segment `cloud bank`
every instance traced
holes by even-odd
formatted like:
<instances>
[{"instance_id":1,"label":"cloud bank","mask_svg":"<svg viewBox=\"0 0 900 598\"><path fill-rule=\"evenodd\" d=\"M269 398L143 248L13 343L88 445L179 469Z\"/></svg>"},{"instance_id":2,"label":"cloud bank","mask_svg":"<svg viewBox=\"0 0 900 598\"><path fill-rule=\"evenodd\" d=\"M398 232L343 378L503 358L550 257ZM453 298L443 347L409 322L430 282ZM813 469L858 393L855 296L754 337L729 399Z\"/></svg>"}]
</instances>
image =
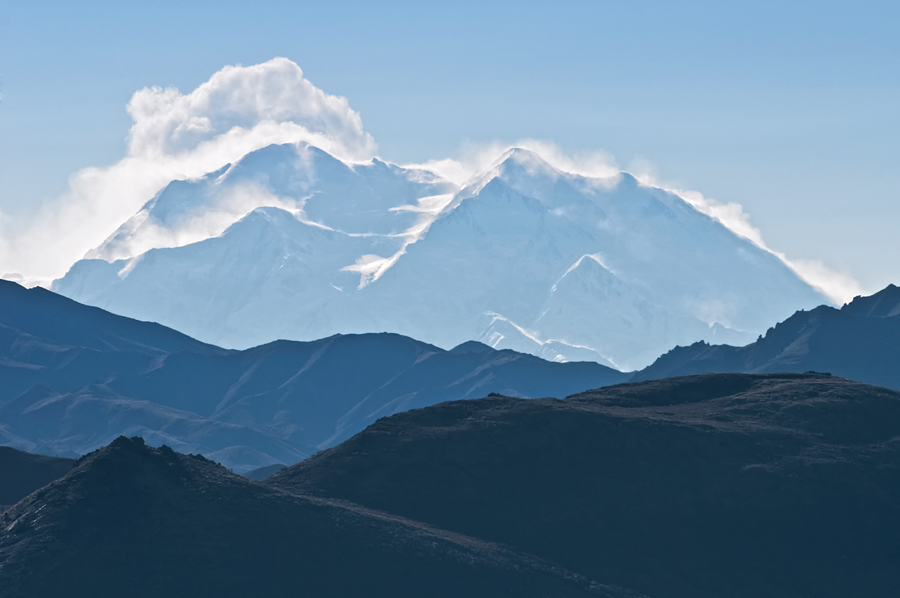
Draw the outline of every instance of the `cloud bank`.
<instances>
[{"instance_id":1,"label":"cloud bank","mask_svg":"<svg viewBox=\"0 0 900 598\"><path fill-rule=\"evenodd\" d=\"M171 180L197 177L234 161L249 152L272 144L306 141L347 162L367 161L375 155L376 143L363 128L360 115L351 109L345 98L327 94L305 79L299 66L282 57L255 66L227 66L187 95L174 88L146 88L136 92L126 108L134 122L129 133L126 157L110 167L83 169L70 177L68 192L49 202L29 222L14 222L0 216L0 274L23 273L25 282L40 284L62 275L72 263L103 242L107 236Z\"/></svg>"}]
</instances>

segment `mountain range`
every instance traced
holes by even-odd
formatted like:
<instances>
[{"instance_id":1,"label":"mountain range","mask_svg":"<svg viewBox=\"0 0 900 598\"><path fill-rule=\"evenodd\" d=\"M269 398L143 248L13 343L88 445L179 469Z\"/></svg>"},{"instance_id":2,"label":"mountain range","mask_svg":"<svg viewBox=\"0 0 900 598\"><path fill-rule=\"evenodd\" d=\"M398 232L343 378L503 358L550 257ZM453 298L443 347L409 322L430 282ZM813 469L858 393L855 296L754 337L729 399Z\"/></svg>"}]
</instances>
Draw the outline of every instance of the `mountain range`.
<instances>
[{"instance_id":1,"label":"mountain range","mask_svg":"<svg viewBox=\"0 0 900 598\"><path fill-rule=\"evenodd\" d=\"M704 372L737 372L820 371L900 390L900 289L892 285L870 297L858 297L840 309L824 306L794 314L747 347L700 344L673 348L644 370L627 374L593 362L558 363L469 340L449 351L397 334L338 335L310 342L277 341L242 351L224 349L198 341L161 325L133 320L80 304L41 288L27 290L12 282L0 281L0 444L49 455L77 457L110 442L119 435L140 435L153 445L166 444L186 453L200 453L241 473L264 467L290 465L352 436L380 417L449 400L477 398L493 392L522 398L559 397L612 384Z\"/></svg>"},{"instance_id":2,"label":"mountain range","mask_svg":"<svg viewBox=\"0 0 900 598\"><path fill-rule=\"evenodd\" d=\"M586 389L624 381L630 376L594 362L556 363L508 350L496 350L477 342L467 342L449 351L395 334L337 335L311 342L277 341L242 351L228 350L205 344L158 324L137 321L84 305L40 288L26 289L12 282L0 282L0 444L49 455L77 457L106 444L120 435L143 436L151 445L167 444L185 453L201 453L239 472L274 464L292 464L359 431L381 416L450 399L477 398L494 391L521 397L563 396Z\"/></svg>"},{"instance_id":3,"label":"mountain range","mask_svg":"<svg viewBox=\"0 0 900 598\"><path fill-rule=\"evenodd\" d=\"M241 350L279 338L308 341L340 333L396 332L448 349L470 340L560 361L591 360L625 370L644 367L669 348L701 340L745 345L774 322L829 301L771 253L739 236L674 193L643 184L627 173L597 179L558 170L532 151L513 149L459 187L422 168L405 168L375 160L365 164L347 164L317 148L303 143L268 146L197 179L173 181L52 286L54 290L75 300L130 317L162 323L208 343Z\"/></svg>"},{"instance_id":4,"label":"mountain range","mask_svg":"<svg viewBox=\"0 0 900 598\"><path fill-rule=\"evenodd\" d=\"M900 390L900 288L890 285L874 295L856 298L839 309L823 305L809 311L801 311L771 328L755 342L743 347L716 345L699 342L686 347L676 347L659 358L650 366L634 375L633 381L709 372L746 372L750 373L819 371L828 372L851 379Z\"/></svg>"},{"instance_id":5,"label":"mountain range","mask_svg":"<svg viewBox=\"0 0 900 598\"><path fill-rule=\"evenodd\" d=\"M823 374L708 374L610 386L567 398L526 400L502 396L443 403L382 418L350 439L258 483L236 476L211 461L123 437L82 458L67 474L0 514L0 595L135 596L183 595L448 596L582 596L672 598L758 597L827 598L895 596L900 592L900 393Z\"/></svg>"}]
</instances>

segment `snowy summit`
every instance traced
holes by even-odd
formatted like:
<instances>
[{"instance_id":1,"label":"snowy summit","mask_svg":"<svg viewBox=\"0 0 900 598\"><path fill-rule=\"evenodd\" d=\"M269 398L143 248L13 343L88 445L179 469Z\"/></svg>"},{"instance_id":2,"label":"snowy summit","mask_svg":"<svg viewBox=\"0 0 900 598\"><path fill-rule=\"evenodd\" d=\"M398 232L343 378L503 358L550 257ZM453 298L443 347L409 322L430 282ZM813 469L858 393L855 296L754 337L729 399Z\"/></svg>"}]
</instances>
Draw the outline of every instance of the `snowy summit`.
<instances>
[{"instance_id":1,"label":"snowy summit","mask_svg":"<svg viewBox=\"0 0 900 598\"><path fill-rule=\"evenodd\" d=\"M598 179L561 171L530 150L514 149L502 154L491 167L459 186L422 167L404 168L375 159L361 163L343 161L306 141L266 146L198 178L172 181L54 285L53 289L76 300L136 318L156 321L213 344L242 348L279 338L309 340L337 333L392 331L449 348L471 339L556 360L592 360L626 369L640 368L674 345L699 341L744 343L796 310L829 301L802 280L776 256L735 233L672 192L644 185L626 172Z\"/></svg>"}]
</instances>

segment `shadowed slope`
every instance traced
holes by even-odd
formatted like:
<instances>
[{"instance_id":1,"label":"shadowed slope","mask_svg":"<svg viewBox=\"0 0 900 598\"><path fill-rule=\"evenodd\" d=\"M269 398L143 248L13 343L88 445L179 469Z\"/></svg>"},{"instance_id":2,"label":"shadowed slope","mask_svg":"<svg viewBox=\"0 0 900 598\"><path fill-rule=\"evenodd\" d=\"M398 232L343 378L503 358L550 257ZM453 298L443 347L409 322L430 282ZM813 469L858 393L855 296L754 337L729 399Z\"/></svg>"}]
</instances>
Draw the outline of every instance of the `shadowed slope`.
<instances>
[{"instance_id":1,"label":"shadowed slope","mask_svg":"<svg viewBox=\"0 0 900 598\"><path fill-rule=\"evenodd\" d=\"M205 459L147 447L142 440L121 438L81 460L69 474L0 515L0 594L4 596L252 596L296 595L325 596L589 596L624 597L627 593L595 584L536 559L501 547L334 500L293 496L252 483Z\"/></svg>"},{"instance_id":2,"label":"shadowed slope","mask_svg":"<svg viewBox=\"0 0 900 598\"><path fill-rule=\"evenodd\" d=\"M60 458L31 454L8 447L0 446L0 508L14 504L32 492L61 477L70 470L74 463L75 459Z\"/></svg>"},{"instance_id":3,"label":"shadowed slope","mask_svg":"<svg viewBox=\"0 0 900 598\"><path fill-rule=\"evenodd\" d=\"M697 376L614 386L558 400L524 401L506 397L446 403L381 420L345 443L274 475L265 483L282 489L344 499L491 541L506 543L597 578L658 597L826 597L898 595L900 585L900 393L822 375L794 374L758 376L733 374Z\"/></svg>"}]
</instances>

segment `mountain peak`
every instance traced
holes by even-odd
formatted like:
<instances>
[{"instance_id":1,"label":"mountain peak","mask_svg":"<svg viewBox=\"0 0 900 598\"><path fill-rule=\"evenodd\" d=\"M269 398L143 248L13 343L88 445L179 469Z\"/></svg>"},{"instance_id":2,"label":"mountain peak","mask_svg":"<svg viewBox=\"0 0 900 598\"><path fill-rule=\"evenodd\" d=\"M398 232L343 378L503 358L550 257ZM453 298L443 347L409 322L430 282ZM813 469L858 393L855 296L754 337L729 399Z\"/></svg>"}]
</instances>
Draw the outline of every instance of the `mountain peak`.
<instances>
[{"instance_id":1,"label":"mountain peak","mask_svg":"<svg viewBox=\"0 0 900 598\"><path fill-rule=\"evenodd\" d=\"M75 469L83 469L89 467L94 467L108 461L132 467L141 466L151 462L171 464L183 459L191 459L219 469L221 474L227 472L225 468L199 455L183 455L174 451L168 446L164 444L157 448L148 445L141 436L127 437L121 434L109 444L80 458L76 463Z\"/></svg>"},{"instance_id":2,"label":"mountain peak","mask_svg":"<svg viewBox=\"0 0 900 598\"><path fill-rule=\"evenodd\" d=\"M466 353L482 354L495 351L496 350L484 343L477 341L468 341L457 345L448 352L457 354Z\"/></svg>"},{"instance_id":3,"label":"mountain peak","mask_svg":"<svg viewBox=\"0 0 900 598\"><path fill-rule=\"evenodd\" d=\"M840 310L853 315L864 317L889 317L900 315L900 287L890 284L880 291L870 296L857 296L849 303L844 305Z\"/></svg>"},{"instance_id":4,"label":"mountain peak","mask_svg":"<svg viewBox=\"0 0 900 598\"><path fill-rule=\"evenodd\" d=\"M497 161L497 167L498 175L505 178L515 176L544 177L548 176L554 179L564 174L554 167L536 152L521 148L512 148L503 154Z\"/></svg>"},{"instance_id":5,"label":"mountain peak","mask_svg":"<svg viewBox=\"0 0 900 598\"><path fill-rule=\"evenodd\" d=\"M482 335L482 314L498 313L540 339L576 343L630 369L643 366L669 347L706 338L711 321L754 335L799 308L811 308L825 299L778 259L660 189L640 185L627 174L606 182L559 170L534 151L514 147L456 193L407 169L379 161L349 166L336 159L304 161L304 150L280 147L262 151L291 157L277 168L263 162L237 186L234 174L223 175L221 184L179 186L198 195L204 211L172 234L165 255L134 262L134 269L74 266L56 289L115 311L161 322L208 341L244 347L282 337L306 341L338 332L397 331L447 348ZM555 286L580 257L601 254L608 269L629 288L605 295L578 292L586 318L572 316L573 305L554 298L556 318L542 317ZM622 306L630 310L619 336L610 342L609 328L593 316L598 313L616 314ZM614 279L586 258L566 281ZM145 241L159 239L157 224L147 219ZM183 240L215 232L218 236L187 244ZM632 361L637 344L642 345L640 361ZM539 356L541 343L525 343ZM626 331L634 323L644 334ZM197 295L208 299L194 308Z\"/></svg>"}]
</instances>

